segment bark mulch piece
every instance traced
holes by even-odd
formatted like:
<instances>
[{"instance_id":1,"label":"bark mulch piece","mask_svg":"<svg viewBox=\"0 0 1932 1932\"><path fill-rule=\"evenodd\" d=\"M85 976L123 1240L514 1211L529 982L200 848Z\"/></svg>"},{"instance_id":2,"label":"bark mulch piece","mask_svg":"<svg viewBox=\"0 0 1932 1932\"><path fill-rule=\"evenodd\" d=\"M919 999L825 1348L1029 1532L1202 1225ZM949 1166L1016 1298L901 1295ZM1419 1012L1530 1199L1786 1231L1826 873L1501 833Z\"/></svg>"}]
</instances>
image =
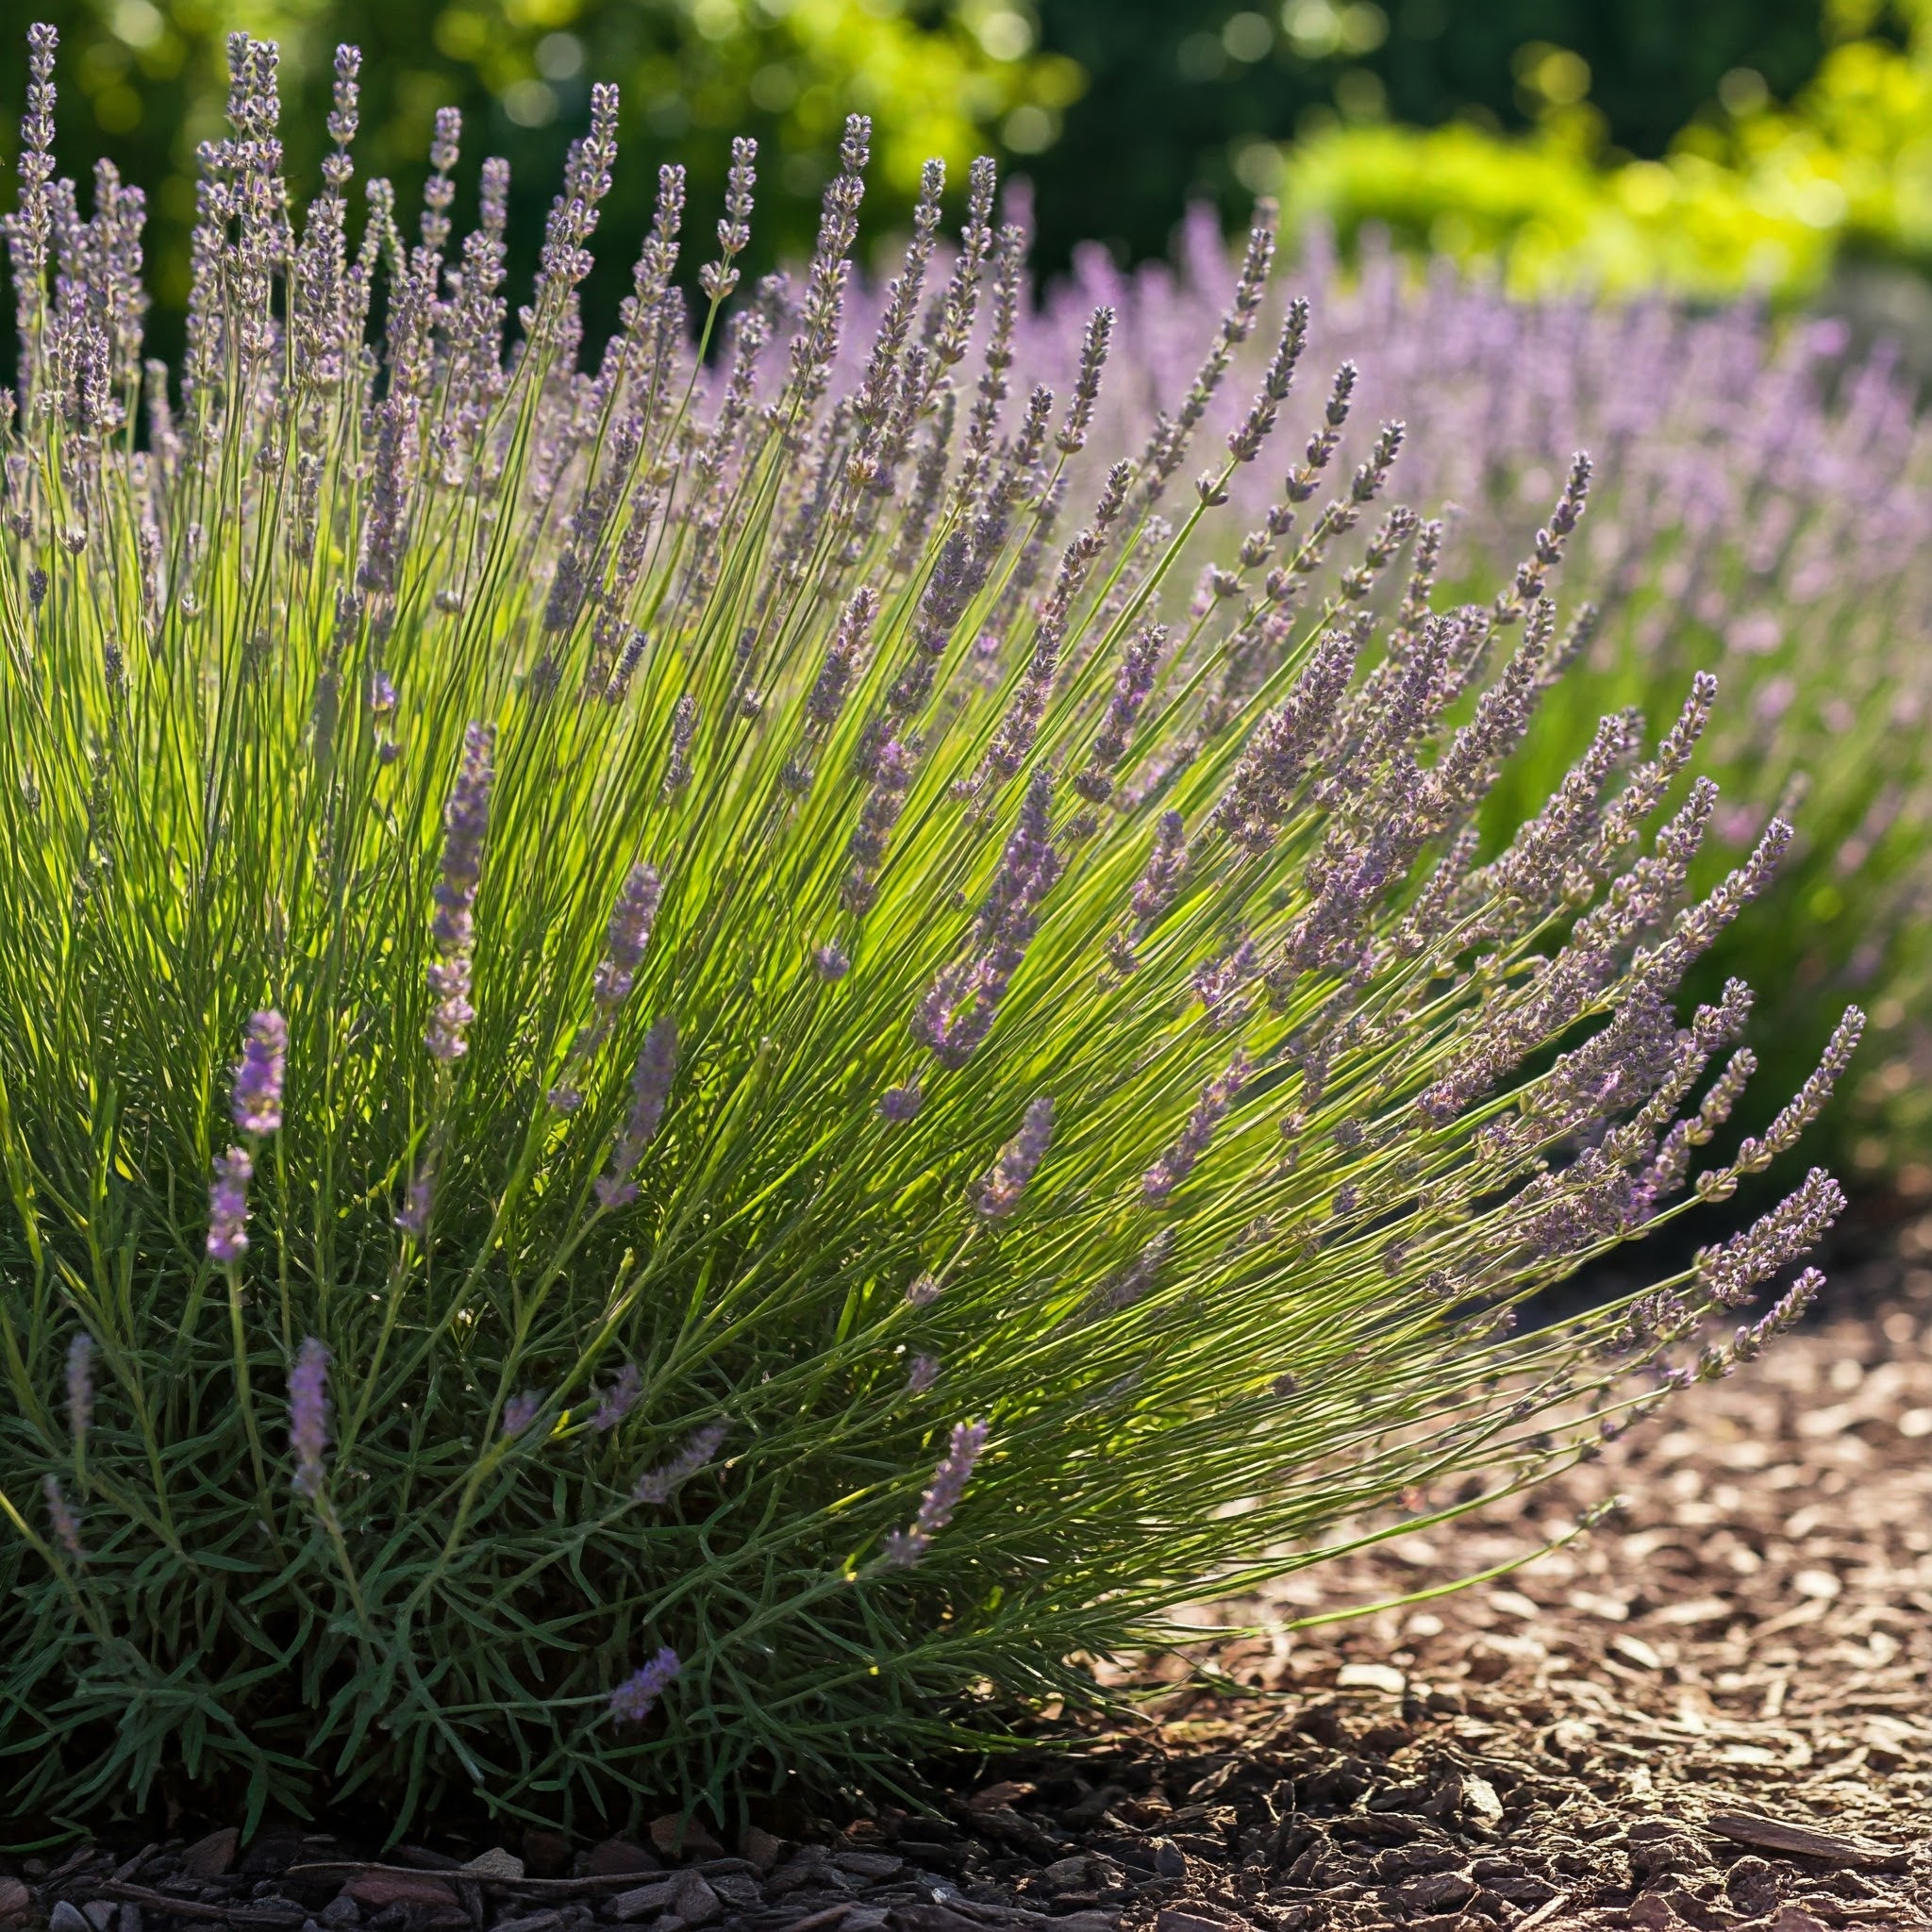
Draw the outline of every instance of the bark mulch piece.
<instances>
[{"instance_id":1,"label":"bark mulch piece","mask_svg":"<svg viewBox=\"0 0 1932 1932\"><path fill-rule=\"evenodd\" d=\"M578 1848L538 1831L510 1845L387 1851L275 1826L241 1847L234 1833L0 1864L0 1932L42 1924L56 1932L1466 1932L1752 1927L1752 1932L1932 1928L1932 1271L1914 1269L1857 1304L1874 1311L1804 1333L1534 1495L1292 1580L1261 1601L1202 1610L1198 1644L1121 1673L1144 1697L1142 1722L1063 1739L935 1790L929 1811L883 1810L788 1841L754 1826L725 1846L676 1819L658 1820L643 1840ZM1485 1586L1290 1635L1277 1626L1330 1607L1415 1595L1540 1548L1592 1504L1621 1491L1628 1507L1590 1536Z\"/></svg>"}]
</instances>

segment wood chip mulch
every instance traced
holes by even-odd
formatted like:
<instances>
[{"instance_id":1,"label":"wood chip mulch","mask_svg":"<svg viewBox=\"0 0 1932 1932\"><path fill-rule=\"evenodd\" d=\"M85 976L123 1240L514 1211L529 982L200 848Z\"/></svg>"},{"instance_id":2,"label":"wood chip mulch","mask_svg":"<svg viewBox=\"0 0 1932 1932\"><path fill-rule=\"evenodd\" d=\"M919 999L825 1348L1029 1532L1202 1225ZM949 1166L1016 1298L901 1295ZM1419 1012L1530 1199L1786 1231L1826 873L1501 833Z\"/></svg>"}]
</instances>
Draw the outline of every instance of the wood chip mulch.
<instances>
[{"instance_id":1,"label":"wood chip mulch","mask_svg":"<svg viewBox=\"0 0 1932 1932\"><path fill-rule=\"evenodd\" d=\"M575 1848L552 1835L389 1850L272 1824L244 1848L234 1833L0 1861L0 1932L44 1924L53 1932L1457 1932L1700 1928L1932 1930L1932 1270L1891 1271L1850 1287L1851 1314L1803 1333L1535 1495L1296 1579L1262 1601L1201 1611L1199 1643L1125 1672L1147 1695L1144 1721L1058 1744L936 1787L931 1807L714 1840L699 1826L660 1819L647 1840ZM1330 1607L1408 1596L1537 1549L1610 1493L1628 1503L1607 1525L1490 1585L1291 1635L1277 1626Z\"/></svg>"}]
</instances>

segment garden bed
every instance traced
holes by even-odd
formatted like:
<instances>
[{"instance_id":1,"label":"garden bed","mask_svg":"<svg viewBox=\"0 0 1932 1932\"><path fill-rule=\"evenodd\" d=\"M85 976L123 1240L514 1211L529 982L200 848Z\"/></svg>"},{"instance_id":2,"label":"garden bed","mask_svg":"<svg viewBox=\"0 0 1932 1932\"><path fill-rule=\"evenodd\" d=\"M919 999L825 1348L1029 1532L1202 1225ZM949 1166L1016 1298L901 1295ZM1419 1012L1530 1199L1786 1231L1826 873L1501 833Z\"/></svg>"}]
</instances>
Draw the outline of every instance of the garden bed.
<instances>
[{"instance_id":1,"label":"garden bed","mask_svg":"<svg viewBox=\"0 0 1932 1932\"><path fill-rule=\"evenodd\" d=\"M1204 1613L1204 1621L1291 1620L1336 1604L1401 1596L1523 1553L1598 1499L1621 1491L1629 1507L1594 1533L1486 1587L1291 1637L1216 1637L1156 1668L1171 1683L1141 1724L957 1778L928 1816L891 1809L851 1822L774 1814L726 1846L661 1819L648 1842L576 1850L542 1832L505 1845L454 1832L385 1855L365 1838L270 1826L244 1849L235 1834L48 1853L0 1882L0 1924L52 1921L55 1932L159 1932L162 1926L562 1932L634 1924L649 1932L1019 1932L1051 1920L1058 1932L1222 1932L1326 1927L1754 1927L1932 1926L1932 1272L1875 1273L1840 1291L1866 1309L1809 1330L1529 1499L1310 1575L1263 1603Z\"/></svg>"}]
</instances>

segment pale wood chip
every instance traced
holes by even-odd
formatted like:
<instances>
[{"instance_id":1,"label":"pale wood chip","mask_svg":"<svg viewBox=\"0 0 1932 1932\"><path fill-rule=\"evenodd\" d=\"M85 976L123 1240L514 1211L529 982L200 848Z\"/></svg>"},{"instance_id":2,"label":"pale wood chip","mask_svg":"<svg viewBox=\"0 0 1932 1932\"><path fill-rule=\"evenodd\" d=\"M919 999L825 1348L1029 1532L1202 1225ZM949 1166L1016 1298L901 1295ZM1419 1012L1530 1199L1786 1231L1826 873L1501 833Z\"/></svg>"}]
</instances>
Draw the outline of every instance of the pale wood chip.
<instances>
[{"instance_id":1,"label":"pale wood chip","mask_svg":"<svg viewBox=\"0 0 1932 1932\"><path fill-rule=\"evenodd\" d=\"M1737 1810L1711 1813L1705 1823L1711 1831L1734 1842L1831 1863L1873 1869L1901 1869L1907 1860L1906 1849Z\"/></svg>"}]
</instances>

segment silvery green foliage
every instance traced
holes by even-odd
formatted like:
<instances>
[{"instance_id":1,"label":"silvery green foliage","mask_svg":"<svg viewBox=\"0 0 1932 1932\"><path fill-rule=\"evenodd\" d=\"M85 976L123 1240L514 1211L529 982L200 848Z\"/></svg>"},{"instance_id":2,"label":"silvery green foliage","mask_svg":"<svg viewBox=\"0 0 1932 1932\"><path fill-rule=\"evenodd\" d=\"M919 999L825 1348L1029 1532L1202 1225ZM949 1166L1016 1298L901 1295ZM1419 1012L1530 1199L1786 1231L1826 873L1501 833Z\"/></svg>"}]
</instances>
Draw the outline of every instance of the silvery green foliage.
<instances>
[{"instance_id":1,"label":"silvery green foliage","mask_svg":"<svg viewBox=\"0 0 1932 1932\"><path fill-rule=\"evenodd\" d=\"M1 1582L10 1607L0 1735L14 1806L75 1811L190 1788L296 1806L367 1794L403 1824L451 1791L584 1824L786 1772L845 1776L929 1744L1001 1735L1001 1699L1095 1694L1076 1657L1144 1640L1171 1604L1316 1561L1329 1525L1420 1493L1441 1518L1553 1468L1794 1318L1814 1274L1728 1343L1696 1332L1790 1262L1839 1208L1827 1177L1642 1297L1525 1336L1512 1311L1550 1281L1785 1151L1852 1042L1738 1163L1691 1176L1747 1074L1744 989L1677 1021L1677 982L1770 875L1784 826L1701 899L1687 879L1715 800L1685 776L1713 697L1701 680L1655 747L1623 716L1500 851L1473 830L1574 638L1551 601L1590 477L1580 458L1532 553L1491 603L1438 608L1438 525L1391 503L1400 425L1341 462L1350 372L1307 409L1293 390L1310 318L1291 306L1226 437L1207 428L1271 297L1265 219L1186 377L1125 455L1091 447L1119 331L1092 317L1063 396L1034 386L1018 350L1024 242L975 166L958 248L941 251L935 166L902 270L856 341L849 274L869 134L852 121L808 273L733 295L757 161L741 145L696 329L679 280L684 183L668 168L621 331L584 370L575 294L615 158L615 92L597 89L514 331L502 275L503 169L485 161L479 227L455 246L447 214L462 133L444 114L415 239L378 181L351 210L358 59L342 54L324 192L297 214L280 180L273 48L236 37L231 139L206 148L192 331L180 371L141 362L138 195L100 172L89 220L49 161L51 36L39 33L13 249L25 362L7 441L0 696ZM1268 503L1190 602L1176 566L1255 476Z\"/></svg>"}]
</instances>

